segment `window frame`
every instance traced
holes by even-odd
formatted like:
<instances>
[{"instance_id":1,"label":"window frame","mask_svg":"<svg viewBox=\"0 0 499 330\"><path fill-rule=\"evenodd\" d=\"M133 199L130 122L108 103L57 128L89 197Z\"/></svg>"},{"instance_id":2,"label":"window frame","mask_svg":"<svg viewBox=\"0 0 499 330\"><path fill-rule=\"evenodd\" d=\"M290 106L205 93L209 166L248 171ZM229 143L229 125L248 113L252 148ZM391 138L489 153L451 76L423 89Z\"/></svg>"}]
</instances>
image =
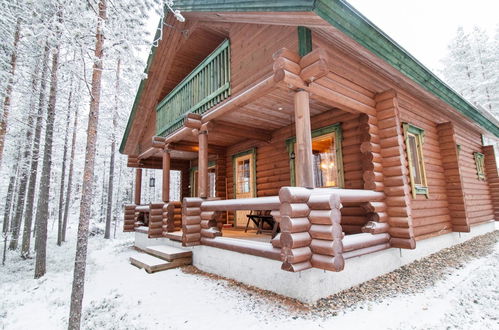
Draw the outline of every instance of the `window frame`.
<instances>
[{"instance_id":1,"label":"window frame","mask_svg":"<svg viewBox=\"0 0 499 330\"><path fill-rule=\"evenodd\" d=\"M196 173L198 170L198 166L194 166L189 169L190 195L192 197L196 197L197 191L197 180ZM216 161L209 161L208 164L208 170L213 169L217 170L217 166ZM215 198L218 193L218 192L215 184Z\"/></svg>"},{"instance_id":2,"label":"window frame","mask_svg":"<svg viewBox=\"0 0 499 330\"><path fill-rule=\"evenodd\" d=\"M253 147L253 148L234 154L231 157L232 161L232 165L233 171L232 170L233 182L233 196L235 199L237 195L237 191L236 172L236 167L237 165L235 161L237 158L248 155L251 155L252 159L252 165L250 170L252 171L253 178L254 178L252 183L253 187L253 192L252 196L253 198L257 197L257 187L256 180L257 182L256 160L256 147Z\"/></svg>"},{"instance_id":3,"label":"window frame","mask_svg":"<svg viewBox=\"0 0 499 330\"><path fill-rule=\"evenodd\" d=\"M478 180L482 181L486 181L485 164L485 156L483 153L477 152L475 152L473 153L475 162Z\"/></svg>"},{"instance_id":4,"label":"window frame","mask_svg":"<svg viewBox=\"0 0 499 330\"><path fill-rule=\"evenodd\" d=\"M406 148L406 157L408 162L409 172L410 181L413 198L415 198L419 195L424 195L429 199L429 191L426 172L425 165L423 149L425 131L417 126L412 125L408 123L402 123L403 128L404 140ZM416 144L416 154L419 159L415 161L417 161L419 166L421 178L421 184L416 184L413 171L413 162L411 149L409 142L409 136L414 136Z\"/></svg>"},{"instance_id":5,"label":"window frame","mask_svg":"<svg viewBox=\"0 0 499 330\"><path fill-rule=\"evenodd\" d=\"M341 123L337 123L332 125L326 126L318 129L312 130L311 135L312 139L325 135L334 134L336 146L335 147L337 168L338 187L328 187L334 189L339 189L344 188L344 173L342 153L342 143L343 139L342 132ZM291 186L296 186L296 179L295 158L293 157L294 149L296 142L296 136L291 137L286 140L286 145L289 157L290 167L290 182Z\"/></svg>"}]
</instances>

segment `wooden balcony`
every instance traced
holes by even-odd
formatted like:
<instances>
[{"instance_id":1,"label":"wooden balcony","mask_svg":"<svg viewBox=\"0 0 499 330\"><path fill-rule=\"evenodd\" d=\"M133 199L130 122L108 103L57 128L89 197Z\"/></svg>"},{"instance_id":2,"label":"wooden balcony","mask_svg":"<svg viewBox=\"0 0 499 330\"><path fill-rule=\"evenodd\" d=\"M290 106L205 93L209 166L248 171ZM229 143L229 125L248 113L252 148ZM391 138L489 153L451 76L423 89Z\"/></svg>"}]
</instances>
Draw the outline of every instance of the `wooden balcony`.
<instances>
[{"instance_id":1,"label":"wooden balcony","mask_svg":"<svg viewBox=\"0 0 499 330\"><path fill-rule=\"evenodd\" d=\"M161 136L166 136L183 126L183 122L186 114L193 113L201 115L209 109L230 96L230 44L228 38L204 60L169 93L158 105L156 109L157 113L156 118L156 135Z\"/></svg>"}]
</instances>

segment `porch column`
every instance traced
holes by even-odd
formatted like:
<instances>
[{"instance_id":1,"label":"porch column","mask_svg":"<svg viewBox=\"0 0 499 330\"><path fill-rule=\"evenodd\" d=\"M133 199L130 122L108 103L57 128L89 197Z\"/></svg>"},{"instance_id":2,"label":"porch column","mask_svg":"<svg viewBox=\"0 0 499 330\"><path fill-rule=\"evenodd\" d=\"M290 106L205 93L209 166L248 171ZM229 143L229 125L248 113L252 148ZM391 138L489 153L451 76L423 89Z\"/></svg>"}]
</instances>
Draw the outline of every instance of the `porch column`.
<instances>
[{"instance_id":1,"label":"porch column","mask_svg":"<svg viewBox=\"0 0 499 330\"><path fill-rule=\"evenodd\" d=\"M141 203L141 194L142 174L142 170L141 168L137 168L136 170L135 183L135 190L134 201L136 205L140 205Z\"/></svg>"},{"instance_id":2,"label":"porch column","mask_svg":"<svg viewBox=\"0 0 499 330\"><path fill-rule=\"evenodd\" d=\"M207 125L205 124L200 127L198 138L199 143L198 160L198 197L204 198L208 198L208 134Z\"/></svg>"},{"instance_id":3,"label":"porch column","mask_svg":"<svg viewBox=\"0 0 499 330\"><path fill-rule=\"evenodd\" d=\"M312 143L310 117L309 92L302 90L298 90L294 96L295 127L296 131L296 155L295 160L296 180L297 186L309 188L314 188L313 165Z\"/></svg>"},{"instance_id":4,"label":"porch column","mask_svg":"<svg viewBox=\"0 0 499 330\"><path fill-rule=\"evenodd\" d=\"M170 196L170 173L171 163L170 150L165 148L163 151L162 170L163 168L162 183L162 199L165 203L169 202Z\"/></svg>"}]
</instances>

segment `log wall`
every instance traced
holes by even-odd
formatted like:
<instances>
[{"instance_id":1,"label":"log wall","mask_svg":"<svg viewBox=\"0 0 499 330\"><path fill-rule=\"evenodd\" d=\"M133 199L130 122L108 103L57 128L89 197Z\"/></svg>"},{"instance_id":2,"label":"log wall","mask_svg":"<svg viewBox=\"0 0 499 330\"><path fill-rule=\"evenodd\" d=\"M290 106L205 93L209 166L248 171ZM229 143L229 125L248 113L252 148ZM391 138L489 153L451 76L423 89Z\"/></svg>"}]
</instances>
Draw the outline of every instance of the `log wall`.
<instances>
[{"instance_id":1,"label":"log wall","mask_svg":"<svg viewBox=\"0 0 499 330\"><path fill-rule=\"evenodd\" d=\"M473 152L482 152L481 134L465 130L460 127L456 127L457 143L461 145L460 158L460 164L466 201L466 207L470 225L482 223L494 219L494 211L490 189L487 181L483 181L478 178L475 160Z\"/></svg>"},{"instance_id":2,"label":"log wall","mask_svg":"<svg viewBox=\"0 0 499 330\"><path fill-rule=\"evenodd\" d=\"M489 186L494 213L494 219L499 222L499 176L497 164L496 159L495 150L493 146L484 146L482 149L485 156L485 165L486 175Z\"/></svg>"},{"instance_id":3,"label":"log wall","mask_svg":"<svg viewBox=\"0 0 499 330\"><path fill-rule=\"evenodd\" d=\"M286 140L295 136L294 126L290 125L274 132L270 142L254 141L246 141L227 148L226 169L228 189L228 198L234 198L233 171L232 156L252 148L256 148L256 167L257 197L274 196L278 194L281 187L291 185L291 176L289 153L287 149ZM311 126L313 130L339 123L341 123L343 139L342 144L342 150L344 174L344 188L353 189L364 189L362 162L361 145L360 136L362 132L359 116L338 110L331 110L311 118ZM362 228L367 222L366 213L358 203L346 203L341 210L343 216L342 221L343 230L348 234L360 233ZM233 212L229 216L229 222L233 224Z\"/></svg>"},{"instance_id":4,"label":"log wall","mask_svg":"<svg viewBox=\"0 0 499 330\"><path fill-rule=\"evenodd\" d=\"M148 235L149 238L159 238L163 236L163 209L164 203L151 203L150 206L149 216Z\"/></svg>"},{"instance_id":5,"label":"log wall","mask_svg":"<svg viewBox=\"0 0 499 330\"><path fill-rule=\"evenodd\" d=\"M232 94L236 93L271 73L273 61L272 56L276 51L284 47L294 50L298 48L298 40L296 27L288 26L275 26L252 24L233 24L230 30L231 50L231 88Z\"/></svg>"},{"instance_id":6,"label":"log wall","mask_svg":"<svg viewBox=\"0 0 499 330\"><path fill-rule=\"evenodd\" d=\"M466 208L465 196L461 171L459 164L459 151L457 145L454 129L454 125L450 122L437 125L438 136L443 169L446 182L446 190L449 213L451 218L452 230L458 232L469 232L470 230Z\"/></svg>"}]
</instances>

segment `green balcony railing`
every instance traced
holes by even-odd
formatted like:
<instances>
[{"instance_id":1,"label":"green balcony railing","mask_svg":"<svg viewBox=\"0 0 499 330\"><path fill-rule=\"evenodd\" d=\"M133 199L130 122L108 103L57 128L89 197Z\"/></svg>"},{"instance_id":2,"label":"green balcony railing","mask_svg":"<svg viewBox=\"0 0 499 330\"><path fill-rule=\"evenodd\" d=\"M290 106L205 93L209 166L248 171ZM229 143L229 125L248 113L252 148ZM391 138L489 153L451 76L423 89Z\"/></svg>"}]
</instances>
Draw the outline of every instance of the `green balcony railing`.
<instances>
[{"instance_id":1,"label":"green balcony railing","mask_svg":"<svg viewBox=\"0 0 499 330\"><path fill-rule=\"evenodd\" d=\"M182 127L185 115L188 113L202 114L215 105L227 98L230 94L230 46L228 38L205 59L168 94L158 105L156 109L156 134L159 136L165 136Z\"/></svg>"}]
</instances>

